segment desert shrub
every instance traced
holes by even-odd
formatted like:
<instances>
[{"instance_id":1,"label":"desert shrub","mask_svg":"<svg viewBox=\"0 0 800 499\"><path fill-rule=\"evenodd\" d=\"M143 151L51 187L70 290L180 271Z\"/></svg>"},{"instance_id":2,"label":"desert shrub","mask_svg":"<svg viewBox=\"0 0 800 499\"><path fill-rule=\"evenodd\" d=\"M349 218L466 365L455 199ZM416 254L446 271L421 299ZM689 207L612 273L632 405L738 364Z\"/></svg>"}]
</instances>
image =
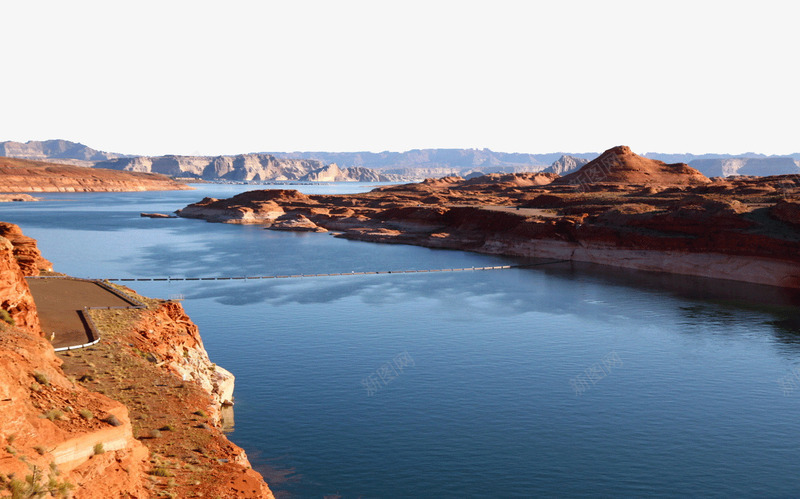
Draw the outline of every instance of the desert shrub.
<instances>
[{"instance_id":1,"label":"desert shrub","mask_svg":"<svg viewBox=\"0 0 800 499\"><path fill-rule=\"evenodd\" d=\"M56 474L52 474L47 477L47 483L44 483L45 476L37 465L28 465L32 472L31 474L25 476L24 480L17 479L10 475L6 478L0 474L0 487L9 493L12 499L51 497L55 497L64 499L71 496L70 491L75 487L67 481L59 482L56 477ZM0 493L4 497L8 496Z\"/></svg>"},{"instance_id":2,"label":"desert shrub","mask_svg":"<svg viewBox=\"0 0 800 499\"><path fill-rule=\"evenodd\" d=\"M49 384L49 380L48 376L44 373L40 372L35 372L33 376L37 383L38 383L43 386L48 386Z\"/></svg>"},{"instance_id":3,"label":"desert shrub","mask_svg":"<svg viewBox=\"0 0 800 499\"><path fill-rule=\"evenodd\" d=\"M93 419L94 416L91 410L84 408L83 408L79 410L79 413L84 419L89 420Z\"/></svg>"},{"instance_id":4,"label":"desert shrub","mask_svg":"<svg viewBox=\"0 0 800 499\"><path fill-rule=\"evenodd\" d=\"M40 445L39 446L35 446L34 449L39 455L44 455L47 451L45 447Z\"/></svg>"},{"instance_id":5,"label":"desert shrub","mask_svg":"<svg viewBox=\"0 0 800 499\"><path fill-rule=\"evenodd\" d=\"M201 410L198 410L193 413L194 414L201 417L207 417L207 413L205 411Z\"/></svg>"},{"instance_id":6,"label":"desert shrub","mask_svg":"<svg viewBox=\"0 0 800 499\"><path fill-rule=\"evenodd\" d=\"M15 321L14 319L8 311L4 309L0 309L0 320L11 325L15 325Z\"/></svg>"},{"instance_id":7,"label":"desert shrub","mask_svg":"<svg viewBox=\"0 0 800 499\"><path fill-rule=\"evenodd\" d=\"M158 429L161 431L174 431L175 429L173 425L169 424L168 424Z\"/></svg>"},{"instance_id":8,"label":"desert shrub","mask_svg":"<svg viewBox=\"0 0 800 499\"><path fill-rule=\"evenodd\" d=\"M105 452L104 447L102 443L98 443L94 445L93 451L94 455L100 455L104 453Z\"/></svg>"},{"instance_id":9,"label":"desert shrub","mask_svg":"<svg viewBox=\"0 0 800 499\"><path fill-rule=\"evenodd\" d=\"M72 484L66 481L60 483L54 476L50 476L47 487L48 492L54 497L65 498L71 497L70 491L75 487Z\"/></svg>"},{"instance_id":10,"label":"desert shrub","mask_svg":"<svg viewBox=\"0 0 800 499\"><path fill-rule=\"evenodd\" d=\"M175 475L165 467L161 466L160 466L151 470L150 474L154 476L165 477L171 477Z\"/></svg>"},{"instance_id":11,"label":"desert shrub","mask_svg":"<svg viewBox=\"0 0 800 499\"><path fill-rule=\"evenodd\" d=\"M30 497L39 497L39 495L32 495L33 492L28 485L23 481L16 478L12 479L5 485L7 490L11 493L11 497L15 499L17 498ZM37 490L36 494L41 494Z\"/></svg>"},{"instance_id":12,"label":"desert shrub","mask_svg":"<svg viewBox=\"0 0 800 499\"><path fill-rule=\"evenodd\" d=\"M113 426L117 427L122 425L122 424L116 416L112 414L111 414L102 420L105 422Z\"/></svg>"},{"instance_id":13,"label":"desert shrub","mask_svg":"<svg viewBox=\"0 0 800 499\"><path fill-rule=\"evenodd\" d=\"M42 416L51 421L57 420L61 420L63 417L63 412L60 410L56 409L52 409L44 413Z\"/></svg>"},{"instance_id":14,"label":"desert shrub","mask_svg":"<svg viewBox=\"0 0 800 499\"><path fill-rule=\"evenodd\" d=\"M150 438L160 438L161 436L161 431L157 429L152 429L154 430L150 430Z\"/></svg>"}]
</instances>

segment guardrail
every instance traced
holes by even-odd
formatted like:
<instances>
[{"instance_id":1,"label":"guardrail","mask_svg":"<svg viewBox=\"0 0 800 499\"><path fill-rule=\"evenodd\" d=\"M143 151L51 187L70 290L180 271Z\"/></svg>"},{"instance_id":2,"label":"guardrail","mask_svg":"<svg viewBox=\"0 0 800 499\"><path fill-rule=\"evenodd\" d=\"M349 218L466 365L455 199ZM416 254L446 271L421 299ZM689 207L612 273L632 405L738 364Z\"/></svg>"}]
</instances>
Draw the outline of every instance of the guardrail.
<instances>
[{"instance_id":1,"label":"guardrail","mask_svg":"<svg viewBox=\"0 0 800 499\"><path fill-rule=\"evenodd\" d=\"M79 345L73 345L64 347L54 348L56 352L72 350L84 348L97 344L101 340L99 330L88 312L91 308L85 307L83 309L78 311L84 321L87 325L92 335L93 341Z\"/></svg>"}]
</instances>

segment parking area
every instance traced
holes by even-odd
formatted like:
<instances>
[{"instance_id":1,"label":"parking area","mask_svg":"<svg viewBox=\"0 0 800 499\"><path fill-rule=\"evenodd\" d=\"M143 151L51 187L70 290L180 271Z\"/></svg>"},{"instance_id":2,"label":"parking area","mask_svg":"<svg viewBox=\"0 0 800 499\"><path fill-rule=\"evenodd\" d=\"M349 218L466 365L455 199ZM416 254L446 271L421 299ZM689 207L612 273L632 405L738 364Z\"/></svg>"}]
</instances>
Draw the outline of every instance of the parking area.
<instances>
[{"instance_id":1,"label":"parking area","mask_svg":"<svg viewBox=\"0 0 800 499\"><path fill-rule=\"evenodd\" d=\"M42 328L47 339L53 336L53 346L57 348L84 344L95 340L91 329L80 312L86 307L130 307L138 305L123 298L95 281L66 278L29 278L27 281L37 307Z\"/></svg>"}]
</instances>

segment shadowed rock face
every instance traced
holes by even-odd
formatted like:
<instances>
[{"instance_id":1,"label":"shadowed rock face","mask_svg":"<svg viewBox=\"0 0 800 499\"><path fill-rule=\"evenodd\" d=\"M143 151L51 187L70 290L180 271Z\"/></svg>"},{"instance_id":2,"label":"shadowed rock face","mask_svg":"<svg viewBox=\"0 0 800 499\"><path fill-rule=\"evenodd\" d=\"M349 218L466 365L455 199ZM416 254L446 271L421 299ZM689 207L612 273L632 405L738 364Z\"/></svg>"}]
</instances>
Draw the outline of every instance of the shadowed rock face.
<instances>
[{"instance_id":1,"label":"shadowed rock face","mask_svg":"<svg viewBox=\"0 0 800 499\"><path fill-rule=\"evenodd\" d=\"M770 215L776 219L796 227L800 230L800 202L780 201L770 209Z\"/></svg>"},{"instance_id":2,"label":"shadowed rock face","mask_svg":"<svg viewBox=\"0 0 800 499\"><path fill-rule=\"evenodd\" d=\"M179 215L229 223L254 223L281 230L326 230L341 232L341 237L380 242L401 243L519 256L557 258L658 271L715 277L790 287L800 287L800 232L796 223L800 180L794 176L717 178L712 181L685 164L668 164L636 155L626 146L612 148L574 174L559 178L556 174L491 174L465 180L460 177L446 177L413 184L380 187L368 193L344 195L303 195L294 191L254 191L226 200L207 199L182 209Z\"/></svg>"}]
</instances>

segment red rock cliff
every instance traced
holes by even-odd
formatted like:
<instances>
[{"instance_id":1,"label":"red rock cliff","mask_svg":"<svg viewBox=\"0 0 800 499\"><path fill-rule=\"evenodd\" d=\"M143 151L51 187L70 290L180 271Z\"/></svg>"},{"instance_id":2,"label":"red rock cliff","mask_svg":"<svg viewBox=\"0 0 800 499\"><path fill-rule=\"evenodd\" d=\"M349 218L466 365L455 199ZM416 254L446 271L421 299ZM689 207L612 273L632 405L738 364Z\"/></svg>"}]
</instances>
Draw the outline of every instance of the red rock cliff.
<instances>
[{"instance_id":1,"label":"red rock cliff","mask_svg":"<svg viewBox=\"0 0 800 499\"><path fill-rule=\"evenodd\" d=\"M0 221L0 235L10 241L13 246L13 250L14 256L21 270L26 277L31 276L38 276L41 271L52 271L52 263L42 256L35 239L25 236L17 225Z\"/></svg>"},{"instance_id":2,"label":"red rock cliff","mask_svg":"<svg viewBox=\"0 0 800 499\"><path fill-rule=\"evenodd\" d=\"M103 339L94 347L56 355L50 343L42 337L36 310L19 261L28 265L28 273L42 265L34 240L24 237L16 226L3 224L5 232L20 242L20 251L5 237L0 236L0 303L8 313L0 323L0 497L71 497L89 499L167 497L219 497L274 498L262 477L251 468L243 450L226 439L220 424L219 405L232 398L233 375L209 362L197 329L178 304L140 298L150 304L146 310L107 310L95 317Z\"/></svg>"},{"instance_id":3,"label":"red rock cliff","mask_svg":"<svg viewBox=\"0 0 800 499\"><path fill-rule=\"evenodd\" d=\"M12 325L33 335L41 336L41 328L33 299L24 277L24 273L15 257L15 247L9 239L0 235L0 313L5 324Z\"/></svg>"},{"instance_id":4,"label":"red rock cliff","mask_svg":"<svg viewBox=\"0 0 800 499\"><path fill-rule=\"evenodd\" d=\"M51 345L41 336L36 309L24 279L23 273L14 256L13 246L8 239L0 237L0 300L15 323L0 322L0 445L0 491L15 491L21 497L34 497L36 490L49 490L54 497L67 493L72 487L75 498L93 498L120 497L128 493L140 497L147 497L144 487L147 449L133 437L131 424L125 406L100 394L91 392L66 378Z\"/></svg>"}]
</instances>

